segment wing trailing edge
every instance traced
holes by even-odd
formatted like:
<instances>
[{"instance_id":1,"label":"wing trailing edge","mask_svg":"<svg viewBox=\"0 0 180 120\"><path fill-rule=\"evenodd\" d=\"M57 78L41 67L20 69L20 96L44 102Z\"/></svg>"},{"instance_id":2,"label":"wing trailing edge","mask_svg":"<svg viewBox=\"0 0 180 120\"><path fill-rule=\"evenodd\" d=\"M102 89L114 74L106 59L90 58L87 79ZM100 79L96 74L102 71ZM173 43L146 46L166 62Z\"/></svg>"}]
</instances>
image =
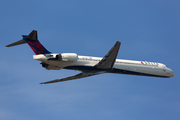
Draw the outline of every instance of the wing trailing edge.
<instances>
[{"instance_id":1,"label":"wing trailing edge","mask_svg":"<svg viewBox=\"0 0 180 120\"><path fill-rule=\"evenodd\" d=\"M58 79L54 80L41 83L39 84L46 84L60 82L67 81L77 79L91 76L101 74L105 72L83 72L72 76L60 79Z\"/></svg>"}]
</instances>

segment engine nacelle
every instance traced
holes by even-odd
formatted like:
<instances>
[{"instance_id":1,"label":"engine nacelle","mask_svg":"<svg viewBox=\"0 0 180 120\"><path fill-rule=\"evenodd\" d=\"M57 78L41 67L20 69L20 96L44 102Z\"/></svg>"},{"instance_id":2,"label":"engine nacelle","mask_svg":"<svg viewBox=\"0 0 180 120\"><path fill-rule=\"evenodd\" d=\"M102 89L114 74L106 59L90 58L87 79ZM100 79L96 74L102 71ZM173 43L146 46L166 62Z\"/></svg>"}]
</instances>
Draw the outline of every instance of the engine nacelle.
<instances>
[{"instance_id":1,"label":"engine nacelle","mask_svg":"<svg viewBox=\"0 0 180 120\"><path fill-rule=\"evenodd\" d=\"M64 53L56 55L55 59L57 60L64 61L74 62L78 60L78 55L75 53Z\"/></svg>"}]
</instances>

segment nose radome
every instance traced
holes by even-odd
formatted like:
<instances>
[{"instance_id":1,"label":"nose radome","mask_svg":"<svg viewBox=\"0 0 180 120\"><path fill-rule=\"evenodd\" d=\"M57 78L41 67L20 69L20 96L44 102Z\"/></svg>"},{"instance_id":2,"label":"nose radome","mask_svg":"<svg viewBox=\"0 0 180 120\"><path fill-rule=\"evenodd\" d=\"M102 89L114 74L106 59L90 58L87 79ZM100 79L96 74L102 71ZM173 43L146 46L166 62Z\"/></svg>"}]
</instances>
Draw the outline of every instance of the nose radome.
<instances>
[{"instance_id":1,"label":"nose radome","mask_svg":"<svg viewBox=\"0 0 180 120\"><path fill-rule=\"evenodd\" d=\"M175 75L176 74L172 71L174 70L169 69L170 77L174 77Z\"/></svg>"},{"instance_id":2,"label":"nose radome","mask_svg":"<svg viewBox=\"0 0 180 120\"><path fill-rule=\"evenodd\" d=\"M172 78L173 76L174 78L175 74L172 70L171 75Z\"/></svg>"},{"instance_id":3,"label":"nose radome","mask_svg":"<svg viewBox=\"0 0 180 120\"><path fill-rule=\"evenodd\" d=\"M169 68L165 69L168 71L166 71L168 75L169 74L168 76L170 77L174 77L175 75L175 73L173 72L174 71Z\"/></svg>"}]
</instances>

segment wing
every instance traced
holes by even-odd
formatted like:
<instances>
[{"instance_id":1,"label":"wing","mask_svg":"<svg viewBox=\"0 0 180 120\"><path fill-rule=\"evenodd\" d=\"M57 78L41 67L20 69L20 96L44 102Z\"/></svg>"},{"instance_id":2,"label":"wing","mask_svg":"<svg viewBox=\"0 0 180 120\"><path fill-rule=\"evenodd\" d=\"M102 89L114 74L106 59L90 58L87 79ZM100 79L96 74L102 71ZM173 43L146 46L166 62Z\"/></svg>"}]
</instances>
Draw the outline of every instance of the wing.
<instances>
[{"instance_id":1,"label":"wing","mask_svg":"<svg viewBox=\"0 0 180 120\"><path fill-rule=\"evenodd\" d=\"M118 53L121 43L122 42L117 41L116 43L111 49L103 58L99 63L94 66L94 67L104 69L112 68L116 59Z\"/></svg>"},{"instance_id":2,"label":"wing","mask_svg":"<svg viewBox=\"0 0 180 120\"><path fill-rule=\"evenodd\" d=\"M58 79L46 82L40 83L41 84L46 84L53 83L66 81L71 80L82 78L91 76L104 73L105 72L86 72L88 73L83 72L81 73L80 73L76 75L64 78L60 79Z\"/></svg>"},{"instance_id":3,"label":"wing","mask_svg":"<svg viewBox=\"0 0 180 120\"><path fill-rule=\"evenodd\" d=\"M116 43L111 49L103 58L99 63L94 66L94 67L102 69L105 69L112 68L116 59L120 46L121 43L118 40ZM46 84L60 82L71 80L82 78L91 76L99 74L105 73L105 71L93 71L89 72L83 72L76 75L60 79L58 79L46 82L40 83L41 84Z\"/></svg>"}]
</instances>

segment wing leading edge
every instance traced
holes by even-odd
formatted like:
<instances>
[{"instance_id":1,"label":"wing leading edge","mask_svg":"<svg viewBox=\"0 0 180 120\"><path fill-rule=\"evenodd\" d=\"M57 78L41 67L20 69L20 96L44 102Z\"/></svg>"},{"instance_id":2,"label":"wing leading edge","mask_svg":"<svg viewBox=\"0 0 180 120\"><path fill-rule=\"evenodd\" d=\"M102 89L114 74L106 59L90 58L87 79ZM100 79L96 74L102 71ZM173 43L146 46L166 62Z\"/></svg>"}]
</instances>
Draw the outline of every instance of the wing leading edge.
<instances>
[{"instance_id":1,"label":"wing leading edge","mask_svg":"<svg viewBox=\"0 0 180 120\"><path fill-rule=\"evenodd\" d=\"M99 63L94 66L94 67L102 69L107 69L112 68L116 59L121 43L122 42L117 41L116 43L111 49L103 58ZM71 80L82 78L91 76L101 74L106 72L104 71L93 71L89 72L84 72L68 77L60 79L56 79L54 80L41 83L39 84L46 84L60 82Z\"/></svg>"},{"instance_id":2,"label":"wing leading edge","mask_svg":"<svg viewBox=\"0 0 180 120\"><path fill-rule=\"evenodd\" d=\"M103 58L99 63L94 66L95 67L99 68L104 69L112 68L116 59L118 53L121 43L122 42L117 41L116 43L111 49Z\"/></svg>"}]
</instances>

